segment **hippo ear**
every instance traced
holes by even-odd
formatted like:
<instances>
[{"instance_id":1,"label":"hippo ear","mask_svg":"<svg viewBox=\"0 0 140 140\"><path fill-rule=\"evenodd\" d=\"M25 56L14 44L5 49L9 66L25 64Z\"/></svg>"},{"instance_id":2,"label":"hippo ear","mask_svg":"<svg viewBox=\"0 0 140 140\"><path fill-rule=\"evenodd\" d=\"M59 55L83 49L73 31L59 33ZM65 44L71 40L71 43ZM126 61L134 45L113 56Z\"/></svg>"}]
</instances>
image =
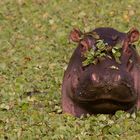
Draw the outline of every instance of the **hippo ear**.
<instances>
[{"instance_id":1,"label":"hippo ear","mask_svg":"<svg viewBox=\"0 0 140 140\"><path fill-rule=\"evenodd\" d=\"M125 56L126 57L127 55L128 59L126 60L130 60L129 59L132 55L131 48L130 50L129 45L139 40L140 33L139 32L136 28L132 28L127 34L127 36L125 40L123 42L123 53Z\"/></svg>"},{"instance_id":2,"label":"hippo ear","mask_svg":"<svg viewBox=\"0 0 140 140\"><path fill-rule=\"evenodd\" d=\"M70 33L69 39L71 40L69 41L78 42L79 42L81 38L81 37L83 34L79 29L75 29L75 27Z\"/></svg>"},{"instance_id":3,"label":"hippo ear","mask_svg":"<svg viewBox=\"0 0 140 140\"><path fill-rule=\"evenodd\" d=\"M128 34L129 42L130 43L131 43L135 42L139 40L140 33L139 32L136 28L132 28L127 34Z\"/></svg>"}]
</instances>

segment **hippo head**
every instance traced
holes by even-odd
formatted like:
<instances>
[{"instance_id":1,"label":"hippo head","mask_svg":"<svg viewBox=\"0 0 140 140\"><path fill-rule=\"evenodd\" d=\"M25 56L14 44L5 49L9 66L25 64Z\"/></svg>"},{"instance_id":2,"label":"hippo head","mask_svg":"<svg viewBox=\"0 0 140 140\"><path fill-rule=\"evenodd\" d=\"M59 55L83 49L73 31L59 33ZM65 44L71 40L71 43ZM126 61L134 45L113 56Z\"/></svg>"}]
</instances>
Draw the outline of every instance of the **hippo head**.
<instances>
[{"instance_id":1,"label":"hippo head","mask_svg":"<svg viewBox=\"0 0 140 140\"><path fill-rule=\"evenodd\" d=\"M134 42L138 40L139 36L138 30L134 29L131 30L127 33L122 33L115 30L111 28L98 28L88 33L83 33L79 30L75 29L71 32L70 36L70 40L78 43L78 46L73 54L71 58L67 69L64 75L63 83L62 88L62 105L63 111L71 114L75 116L80 116L83 114L112 113L111 114L118 110L123 110L131 112L135 109L138 98L138 94L135 87L135 82L134 73L135 66L138 62L138 55L135 49ZM116 46L120 46L117 49ZM117 57L114 55L118 55Z\"/></svg>"}]
</instances>

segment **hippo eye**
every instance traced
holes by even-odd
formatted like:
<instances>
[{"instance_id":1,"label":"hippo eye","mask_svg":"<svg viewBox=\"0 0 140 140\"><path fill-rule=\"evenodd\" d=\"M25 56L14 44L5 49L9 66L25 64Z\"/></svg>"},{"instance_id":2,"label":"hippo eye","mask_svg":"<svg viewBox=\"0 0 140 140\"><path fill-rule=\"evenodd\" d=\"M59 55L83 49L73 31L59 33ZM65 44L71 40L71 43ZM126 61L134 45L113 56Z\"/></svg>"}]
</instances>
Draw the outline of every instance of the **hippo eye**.
<instances>
[{"instance_id":1,"label":"hippo eye","mask_svg":"<svg viewBox=\"0 0 140 140\"><path fill-rule=\"evenodd\" d=\"M117 35L113 35L115 36L112 36L112 40L115 41L117 41L119 37Z\"/></svg>"}]
</instances>

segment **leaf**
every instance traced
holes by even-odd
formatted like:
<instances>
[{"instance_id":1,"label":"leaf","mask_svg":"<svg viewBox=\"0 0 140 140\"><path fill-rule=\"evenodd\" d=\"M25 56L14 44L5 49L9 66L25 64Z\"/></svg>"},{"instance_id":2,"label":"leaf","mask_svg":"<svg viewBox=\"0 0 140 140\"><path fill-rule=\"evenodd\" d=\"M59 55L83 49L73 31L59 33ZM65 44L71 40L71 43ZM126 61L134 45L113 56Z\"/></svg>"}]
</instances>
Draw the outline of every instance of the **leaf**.
<instances>
[{"instance_id":1,"label":"leaf","mask_svg":"<svg viewBox=\"0 0 140 140\"><path fill-rule=\"evenodd\" d=\"M121 64L121 62L119 58L117 57L115 57L115 61L120 64Z\"/></svg>"},{"instance_id":2,"label":"leaf","mask_svg":"<svg viewBox=\"0 0 140 140\"><path fill-rule=\"evenodd\" d=\"M114 55L116 52L116 51L113 47L112 52Z\"/></svg>"},{"instance_id":3,"label":"leaf","mask_svg":"<svg viewBox=\"0 0 140 140\"><path fill-rule=\"evenodd\" d=\"M0 109L5 110L9 110L10 108L10 106L4 103L3 102L0 106Z\"/></svg>"},{"instance_id":4,"label":"leaf","mask_svg":"<svg viewBox=\"0 0 140 140\"><path fill-rule=\"evenodd\" d=\"M109 134L110 132L109 131L110 127L111 126L107 125L102 129L103 134Z\"/></svg>"},{"instance_id":5,"label":"leaf","mask_svg":"<svg viewBox=\"0 0 140 140\"><path fill-rule=\"evenodd\" d=\"M98 40L96 46L96 47L101 51L105 50L106 46L106 44L102 41L104 40Z\"/></svg>"},{"instance_id":6,"label":"leaf","mask_svg":"<svg viewBox=\"0 0 140 140\"><path fill-rule=\"evenodd\" d=\"M107 56L106 55L105 53L101 53L100 56L101 57Z\"/></svg>"}]
</instances>

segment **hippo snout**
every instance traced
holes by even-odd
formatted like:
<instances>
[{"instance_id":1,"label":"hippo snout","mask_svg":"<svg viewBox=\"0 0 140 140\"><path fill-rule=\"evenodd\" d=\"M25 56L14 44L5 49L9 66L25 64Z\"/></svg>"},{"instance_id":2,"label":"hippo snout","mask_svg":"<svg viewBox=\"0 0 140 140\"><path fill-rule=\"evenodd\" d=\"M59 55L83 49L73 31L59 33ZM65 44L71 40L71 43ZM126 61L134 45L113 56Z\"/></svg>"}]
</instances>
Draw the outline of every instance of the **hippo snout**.
<instances>
[{"instance_id":1,"label":"hippo snout","mask_svg":"<svg viewBox=\"0 0 140 140\"><path fill-rule=\"evenodd\" d=\"M130 80L126 80L123 74L122 76L120 71L104 71L104 73L98 73L94 72L91 74L89 74L89 78L87 77L84 79L82 78L79 82L77 86L76 92L74 98L78 101L96 101L101 99L108 100L114 100L122 102L128 102L135 101L137 96L133 87L133 83L132 79ZM84 75L88 76L86 74Z\"/></svg>"},{"instance_id":2,"label":"hippo snout","mask_svg":"<svg viewBox=\"0 0 140 140\"><path fill-rule=\"evenodd\" d=\"M137 100L137 95L134 88L132 83L127 81L125 81L124 77L119 73L115 75L115 73L109 76L108 74L107 76L105 71L103 76L102 74L102 76L95 73L93 73L87 81L80 83L79 84L75 93L74 96L73 100L80 106L85 109L89 111L87 112L98 113L113 113L118 110L130 110L135 104Z\"/></svg>"}]
</instances>

